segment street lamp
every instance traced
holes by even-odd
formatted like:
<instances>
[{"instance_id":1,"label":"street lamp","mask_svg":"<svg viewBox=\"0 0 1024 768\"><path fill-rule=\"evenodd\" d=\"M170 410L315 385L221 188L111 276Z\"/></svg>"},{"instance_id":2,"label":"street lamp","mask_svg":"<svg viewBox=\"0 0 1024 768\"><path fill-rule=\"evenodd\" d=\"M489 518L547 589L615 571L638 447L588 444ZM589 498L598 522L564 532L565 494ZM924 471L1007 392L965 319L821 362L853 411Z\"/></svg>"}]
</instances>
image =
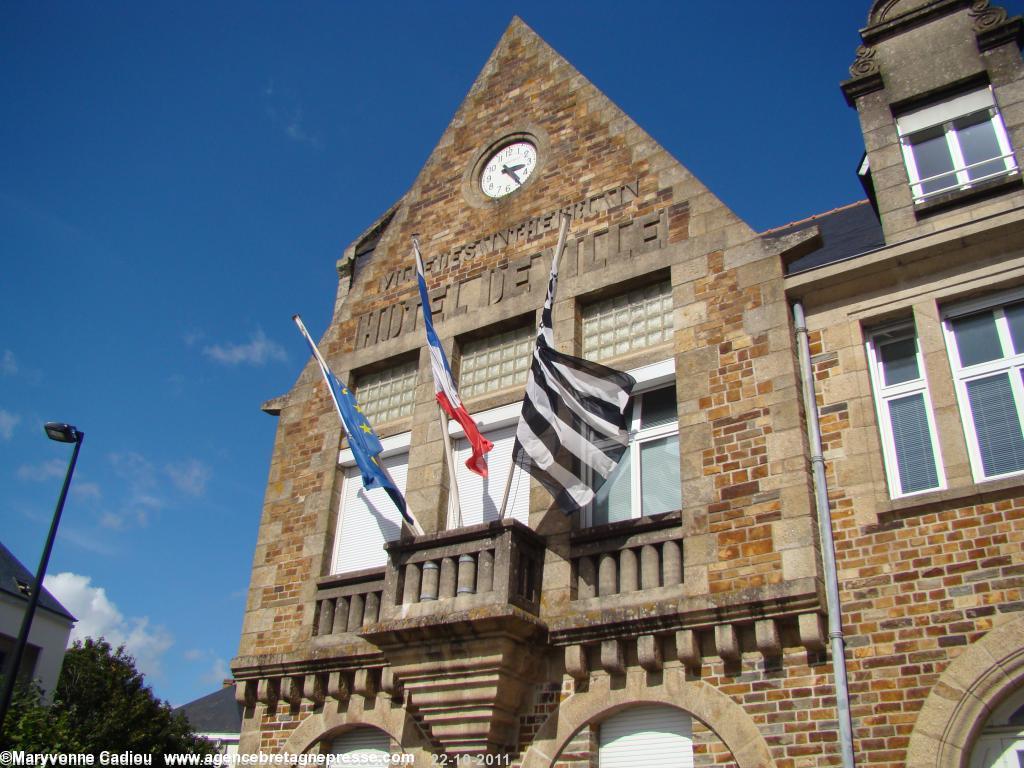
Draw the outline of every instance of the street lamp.
<instances>
[{"instance_id":1,"label":"street lamp","mask_svg":"<svg viewBox=\"0 0 1024 768\"><path fill-rule=\"evenodd\" d=\"M3 692L0 698L0 736L2 736L4 723L12 696L17 675L41 592L44 578L64 505L81 445L84 440L84 432L69 424L56 422L47 422L44 428L48 437L55 441L74 444L74 449L70 459L64 482L31 591L28 606L24 615L13 655L5 676Z\"/></svg>"}]
</instances>

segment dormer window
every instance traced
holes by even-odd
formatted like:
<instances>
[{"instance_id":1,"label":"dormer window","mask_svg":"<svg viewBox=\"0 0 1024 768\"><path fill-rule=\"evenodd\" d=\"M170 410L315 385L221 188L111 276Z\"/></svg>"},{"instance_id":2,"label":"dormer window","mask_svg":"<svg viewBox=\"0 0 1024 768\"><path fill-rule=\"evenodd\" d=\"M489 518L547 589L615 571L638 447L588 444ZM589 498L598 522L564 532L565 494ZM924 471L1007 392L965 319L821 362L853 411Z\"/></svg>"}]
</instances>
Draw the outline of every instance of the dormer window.
<instances>
[{"instance_id":1,"label":"dormer window","mask_svg":"<svg viewBox=\"0 0 1024 768\"><path fill-rule=\"evenodd\" d=\"M1015 173L1017 168L1002 119L995 105L991 89L986 87L898 116L897 125L915 203L923 203L949 192L975 188L981 183Z\"/></svg>"}]
</instances>

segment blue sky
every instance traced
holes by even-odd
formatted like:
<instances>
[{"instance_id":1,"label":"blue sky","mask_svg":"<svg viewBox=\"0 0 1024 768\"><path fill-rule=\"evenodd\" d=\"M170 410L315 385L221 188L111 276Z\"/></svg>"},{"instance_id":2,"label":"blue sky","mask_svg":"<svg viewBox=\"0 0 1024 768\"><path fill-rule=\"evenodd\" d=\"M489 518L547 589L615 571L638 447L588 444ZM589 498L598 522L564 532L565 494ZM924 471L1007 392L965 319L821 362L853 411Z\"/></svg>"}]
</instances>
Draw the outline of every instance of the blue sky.
<instances>
[{"instance_id":1,"label":"blue sky","mask_svg":"<svg viewBox=\"0 0 1024 768\"><path fill-rule=\"evenodd\" d=\"M834 3L399 3L376 7L343 2L25 3L0 0L0 308L0 537L34 571L71 449L44 437L45 420L68 420L88 434L48 572L87 630L127 643L158 695L178 705L216 689L235 653L276 423L258 405L290 388L308 357L289 317L299 311L316 337L328 324L336 287L335 265L344 248L409 187L514 13L521 17L751 225L760 231L861 199L854 171L863 150L856 117L837 88L852 63L869 2Z\"/></svg>"}]
</instances>

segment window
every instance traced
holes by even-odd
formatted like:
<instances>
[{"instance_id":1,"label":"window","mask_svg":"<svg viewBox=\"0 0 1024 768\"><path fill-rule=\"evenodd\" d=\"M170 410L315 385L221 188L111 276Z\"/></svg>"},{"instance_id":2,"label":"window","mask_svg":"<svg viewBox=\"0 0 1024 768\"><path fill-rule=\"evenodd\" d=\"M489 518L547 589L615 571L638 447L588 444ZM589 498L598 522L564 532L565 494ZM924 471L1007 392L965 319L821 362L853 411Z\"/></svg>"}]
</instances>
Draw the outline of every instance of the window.
<instances>
[{"instance_id":1,"label":"window","mask_svg":"<svg viewBox=\"0 0 1024 768\"><path fill-rule=\"evenodd\" d=\"M414 361L367 374L358 378L355 389L360 408L372 426L411 416L414 409L417 365Z\"/></svg>"},{"instance_id":2,"label":"window","mask_svg":"<svg viewBox=\"0 0 1024 768\"><path fill-rule=\"evenodd\" d=\"M938 455L934 420L923 365L913 324L907 324L876 331L868 338L868 354L880 428L885 466L891 496L897 497L940 488L943 483Z\"/></svg>"},{"instance_id":3,"label":"window","mask_svg":"<svg viewBox=\"0 0 1024 768\"><path fill-rule=\"evenodd\" d=\"M919 203L945 192L969 188L978 182L1010 174L1017 169L1003 123L995 104L991 89L987 87L897 117L897 125L915 201Z\"/></svg>"},{"instance_id":4,"label":"window","mask_svg":"<svg viewBox=\"0 0 1024 768\"><path fill-rule=\"evenodd\" d=\"M398 539L402 526L401 515L391 499L383 489L377 488L368 491L363 488L361 476L349 449L340 452L339 470L342 474L338 522L336 532L331 574L346 573L384 566L387 560L384 544ZM391 476L400 492L405 495L410 432L383 439L382 463Z\"/></svg>"},{"instance_id":5,"label":"window","mask_svg":"<svg viewBox=\"0 0 1024 768\"><path fill-rule=\"evenodd\" d=\"M945 329L951 364L956 378L957 392L968 443L975 480L995 478L1024 471L1024 436L1021 425L1024 406L1024 303L1018 294L1005 304L985 307L976 303L951 309L946 315Z\"/></svg>"},{"instance_id":6,"label":"window","mask_svg":"<svg viewBox=\"0 0 1024 768\"><path fill-rule=\"evenodd\" d=\"M692 768L694 764L692 729L692 718L686 713L671 706L656 704L646 704L629 707L604 720L599 727L599 768L634 768L638 766L658 766L662 768Z\"/></svg>"},{"instance_id":7,"label":"window","mask_svg":"<svg viewBox=\"0 0 1024 768\"><path fill-rule=\"evenodd\" d=\"M512 404L473 415L483 435L493 442L494 448L487 454L488 478L483 478L467 468L464 463L471 456L471 449L460 425L452 419L448 424L453 440L453 453L459 490L462 525L466 526L497 520L511 462L516 429L521 411L521 402ZM520 467L516 467L512 479L506 517L517 519L525 524L529 523L530 476ZM448 525L450 529L457 527L453 508L450 503Z\"/></svg>"},{"instance_id":8,"label":"window","mask_svg":"<svg viewBox=\"0 0 1024 768\"><path fill-rule=\"evenodd\" d=\"M606 359L671 340L673 329L673 307L671 285L667 281L624 293L584 307L582 311L582 358L596 361Z\"/></svg>"},{"instance_id":9,"label":"window","mask_svg":"<svg viewBox=\"0 0 1024 768\"><path fill-rule=\"evenodd\" d=\"M590 524L598 525L681 509L680 457L673 361L667 361L629 372L639 381L630 405L629 446L611 475L598 491L590 510Z\"/></svg>"},{"instance_id":10,"label":"window","mask_svg":"<svg viewBox=\"0 0 1024 768\"><path fill-rule=\"evenodd\" d=\"M481 339L467 342L463 345L459 371L459 390L461 398L466 399L514 386L525 384L537 331L533 326L528 325L517 329Z\"/></svg>"}]
</instances>

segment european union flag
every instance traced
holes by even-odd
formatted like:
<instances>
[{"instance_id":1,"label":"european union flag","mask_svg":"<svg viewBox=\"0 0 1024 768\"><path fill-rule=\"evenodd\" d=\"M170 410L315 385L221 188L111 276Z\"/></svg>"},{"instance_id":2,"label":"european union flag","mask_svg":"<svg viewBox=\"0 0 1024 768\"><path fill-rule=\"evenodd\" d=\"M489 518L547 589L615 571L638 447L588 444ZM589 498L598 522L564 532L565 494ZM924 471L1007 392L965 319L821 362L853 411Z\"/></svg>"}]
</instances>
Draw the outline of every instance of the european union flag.
<instances>
[{"instance_id":1,"label":"european union flag","mask_svg":"<svg viewBox=\"0 0 1024 768\"><path fill-rule=\"evenodd\" d=\"M418 532L422 530L418 523L408 510L405 500L385 468L380 462L379 456L383 449L381 442L360 409L352 392L337 379L323 358L298 315L293 318L308 343L321 369L324 379L328 386L349 441L349 445L361 474L364 488L368 490L375 488L382 488L393 501L404 519Z\"/></svg>"}]
</instances>

